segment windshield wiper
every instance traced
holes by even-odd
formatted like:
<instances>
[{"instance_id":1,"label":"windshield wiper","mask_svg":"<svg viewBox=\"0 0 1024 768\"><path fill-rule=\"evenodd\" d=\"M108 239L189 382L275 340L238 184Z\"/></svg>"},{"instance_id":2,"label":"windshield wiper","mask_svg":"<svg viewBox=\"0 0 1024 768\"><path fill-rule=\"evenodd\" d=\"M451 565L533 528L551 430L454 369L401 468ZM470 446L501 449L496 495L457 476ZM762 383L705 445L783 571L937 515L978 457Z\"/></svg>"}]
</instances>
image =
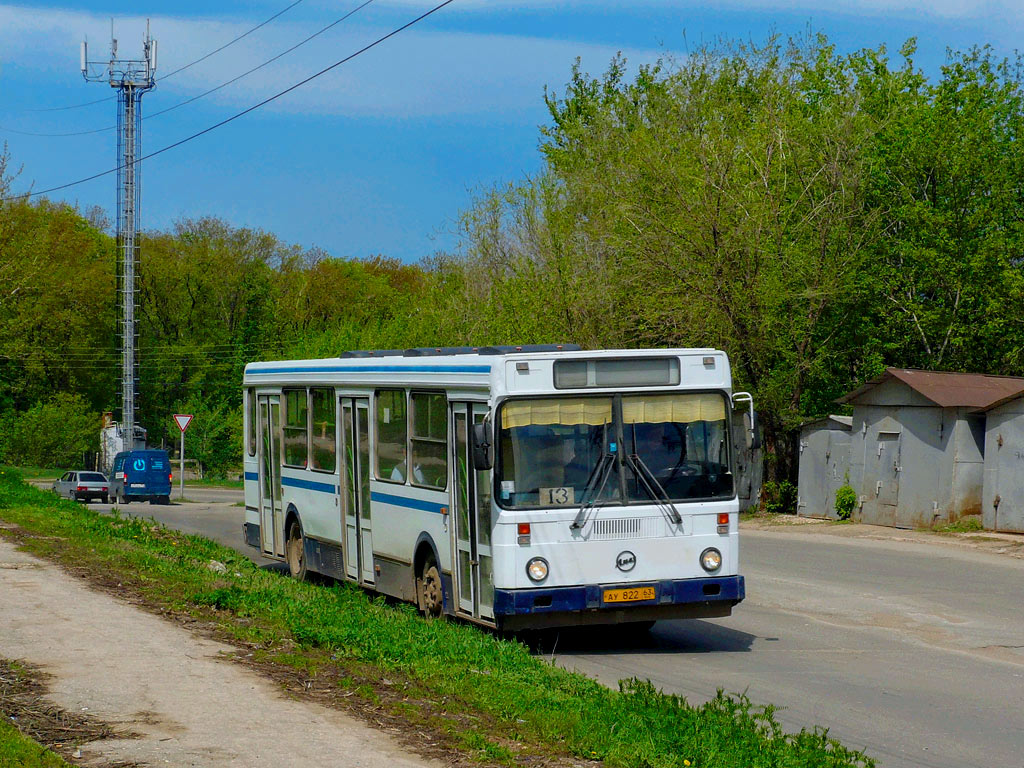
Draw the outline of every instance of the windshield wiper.
<instances>
[{"instance_id":1,"label":"windshield wiper","mask_svg":"<svg viewBox=\"0 0 1024 768\"><path fill-rule=\"evenodd\" d=\"M680 514L669 496L651 471L636 453L627 455L627 461L632 468L637 478L643 482L644 486L651 498L656 500L660 509L664 512L675 525L680 525L682 521Z\"/></svg>"},{"instance_id":2,"label":"windshield wiper","mask_svg":"<svg viewBox=\"0 0 1024 768\"><path fill-rule=\"evenodd\" d=\"M581 506L573 522L570 526L570 530L578 530L582 528L590 509L594 507L603 492L612 468L615 462L615 453L608 453L604 454L592 472L583 491L581 498Z\"/></svg>"}]
</instances>

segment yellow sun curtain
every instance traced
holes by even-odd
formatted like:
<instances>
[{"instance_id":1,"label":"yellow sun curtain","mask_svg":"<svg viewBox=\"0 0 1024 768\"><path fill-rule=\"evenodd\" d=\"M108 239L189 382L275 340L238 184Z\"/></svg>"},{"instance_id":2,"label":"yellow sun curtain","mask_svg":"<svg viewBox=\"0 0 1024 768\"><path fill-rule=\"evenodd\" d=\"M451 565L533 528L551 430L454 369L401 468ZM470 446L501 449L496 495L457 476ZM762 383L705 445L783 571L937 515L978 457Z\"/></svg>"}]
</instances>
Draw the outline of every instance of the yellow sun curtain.
<instances>
[{"instance_id":1,"label":"yellow sun curtain","mask_svg":"<svg viewBox=\"0 0 1024 768\"><path fill-rule=\"evenodd\" d=\"M502 407L502 428L506 429L536 425L563 425L568 426L584 424L594 426L602 425L611 422L612 406L612 398L559 398L508 402Z\"/></svg>"},{"instance_id":2,"label":"yellow sun curtain","mask_svg":"<svg viewBox=\"0 0 1024 768\"><path fill-rule=\"evenodd\" d=\"M623 397L623 424L646 423L688 423L704 421L709 422L726 420L725 401L722 395L707 393L679 394L678 395Z\"/></svg>"},{"instance_id":3,"label":"yellow sun curtain","mask_svg":"<svg viewBox=\"0 0 1024 768\"><path fill-rule=\"evenodd\" d=\"M560 398L526 401L510 401L502 407L502 428L506 429L536 425L602 425L611 422L612 406L611 398ZM726 418L725 398L721 395L710 393L623 396L623 420L625 424L644 423L689 423L701 421L720 421Z\"/></svg>"}]
</instances>

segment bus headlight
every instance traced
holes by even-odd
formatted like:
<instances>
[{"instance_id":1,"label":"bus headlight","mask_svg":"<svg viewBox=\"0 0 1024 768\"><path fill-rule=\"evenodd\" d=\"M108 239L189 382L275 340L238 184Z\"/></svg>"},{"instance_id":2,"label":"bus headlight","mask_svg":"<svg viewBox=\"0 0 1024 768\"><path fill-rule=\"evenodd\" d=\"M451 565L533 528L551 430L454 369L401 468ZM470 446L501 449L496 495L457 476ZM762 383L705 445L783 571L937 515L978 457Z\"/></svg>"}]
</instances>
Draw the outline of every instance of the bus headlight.
<instances>
[{"instance_id":1,"label":"bus headlight","mask_svg":"<svg viewBox=\"0 0 1024 768\"><path fill-rule=\"evenodd\" d=\"M721 567L722 561L722 556L719 550L715 548L708 548L703 551L700 557L700 562L705 571L710 572L716 571Z\"/></svg>"},{"instance_id":2,"label":"bus headlight","mask_svg":"<svg viewBox=\"0 0 1024 768\"><path fill-rule=\"evenodd\" d=\"M548 574L548 564L546 560L536 556L527 563L526 570L528 577L533 581L538 583L544 581Z\"/></svg>"}]
</instances>

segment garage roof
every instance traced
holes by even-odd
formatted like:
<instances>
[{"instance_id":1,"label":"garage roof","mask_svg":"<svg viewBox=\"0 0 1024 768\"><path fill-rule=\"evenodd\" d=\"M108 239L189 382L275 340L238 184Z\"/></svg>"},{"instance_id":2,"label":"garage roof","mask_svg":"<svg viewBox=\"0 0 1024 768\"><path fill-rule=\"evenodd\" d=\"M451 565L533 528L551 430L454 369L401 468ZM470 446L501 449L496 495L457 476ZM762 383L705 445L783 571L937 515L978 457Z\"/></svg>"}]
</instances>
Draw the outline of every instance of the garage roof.
<instances>
[{"instance_id":1,"label":"garage roof","mask_svg":"<svg viewBox=\"0 0 1024 768\"><path fill-rule=\"evenodd\" d=\"M1024 393L1024 378L981 374L932 371L888 367L883 374L837 400L840 403L852 402L868 391L891 379L897 379L940 407L964 407L985 409L996 403Z\"/></svg>"}]
</instances>

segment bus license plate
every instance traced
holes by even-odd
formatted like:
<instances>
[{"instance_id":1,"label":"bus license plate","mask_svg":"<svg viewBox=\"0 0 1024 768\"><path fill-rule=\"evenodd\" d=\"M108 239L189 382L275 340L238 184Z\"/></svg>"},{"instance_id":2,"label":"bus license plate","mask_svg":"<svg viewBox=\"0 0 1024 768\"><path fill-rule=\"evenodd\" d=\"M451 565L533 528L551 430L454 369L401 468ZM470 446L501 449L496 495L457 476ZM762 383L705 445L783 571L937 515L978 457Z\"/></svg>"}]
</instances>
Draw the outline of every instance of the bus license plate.
<instances>
[{"instance_id":1,"label":"bus license plate","mask_svg":"<svg viewBox=\"0 0 1024 768\"><path fill-rule=\"evenodd\" d=\"M616 602L627 602L649 600L655 599L655 588L652 586L642 587L604 590L603 595L603 601L607 603Z\"/></svg>"}]
</instances>

